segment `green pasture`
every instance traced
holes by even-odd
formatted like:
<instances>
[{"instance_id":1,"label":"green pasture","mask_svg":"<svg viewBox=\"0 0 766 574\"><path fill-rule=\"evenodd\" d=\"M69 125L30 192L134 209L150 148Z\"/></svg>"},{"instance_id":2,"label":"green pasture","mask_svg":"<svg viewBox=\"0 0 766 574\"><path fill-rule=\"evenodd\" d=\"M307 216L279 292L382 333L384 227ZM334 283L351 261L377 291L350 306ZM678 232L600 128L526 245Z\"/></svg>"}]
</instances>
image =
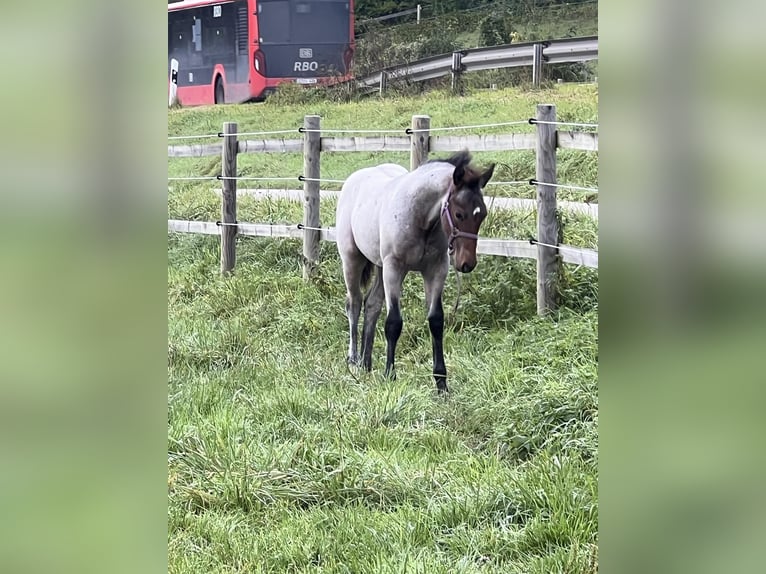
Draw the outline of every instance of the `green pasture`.
<instances>
[{"instance_id":1,"label":"green pasture","mask_svg":"<svg viewBox=\"0 0 766 574\"><path fill-rule=\"evenodd\" d=\"M566 265L561 280L561 309L549 318L536 316L534 261L481 256L476 270L459 281L452 270L445 289L445 353L451 394L438 397L431 375L431 345L420 276L410 275L405 282L403 305L404 326L397 354L397 381L383 379L384 339L380 320L370 375L346 366L347 330L340 262L333 243L323 243L316 278L308 284L301 279L301 244L297 240L239 237L235 275L223 279L218 273L218 237L168 233L168 531L169 573L289 572L322 573L594 572L597 568L598 492L598 271ZM217 133L224 121L237 121L241 132L299 127L305 114L321 114L323 128L390 129L409 127L412 114L430 114L433 127L496 123L531 117L537 103L556 103L560 120L597 123L597 87L561 85L547 91L495 90L455 99L439 92L418 98L376 99L347 104L245 105L171 110L168 116L168 135ZM214 182L169 182L168 218L219 220L220 204ZM242 197L237 208L240 222L299 223L302 205L282 200L258 201ZM240 174L296 177L302 170L301 154L241 154ZM408 154L358 153L322 155L322 177L342 179L358 168L390 160L408 166ZM598 154L560 150L558 181L597 187ZM532 177L534 154L523 152L475 153L476 164L498 163L495 178L512 180ZM534 232L534 212L492 212L482 232L492 237L525 238ZM598 224L585 217L562 214L565 243L597 249ZM168 159L169 176L216 175L220 169L220 158ZM530 188L490 188L493 195L532 197ZM322 225L334 224L334 201L322 201ZM483 134L534 129L530 125L488 129ZM582 200L573 191L561 199Z\"/></svg>"}]
</instances>

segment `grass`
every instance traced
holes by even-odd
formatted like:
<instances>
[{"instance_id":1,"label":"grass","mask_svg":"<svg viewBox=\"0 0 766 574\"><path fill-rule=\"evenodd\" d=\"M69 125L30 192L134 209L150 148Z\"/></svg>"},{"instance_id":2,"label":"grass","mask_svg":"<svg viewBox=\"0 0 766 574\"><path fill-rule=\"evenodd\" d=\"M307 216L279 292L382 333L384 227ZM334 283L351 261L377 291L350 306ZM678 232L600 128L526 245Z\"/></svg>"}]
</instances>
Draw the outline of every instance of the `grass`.
<instances>
[{"instance_id":1,"label":"grass","mask_svg":"<svg viewBox=\"0 0 766 574\"><path fill-rule=\"evenodd\" d=\"M521 91L517 89L489 90L477 90L465 97L455 97L444 91L431 92L425 96L386 98L371 97L349 104L325 101L293 105L269 100L259 105L250 104L185 108L168 110L168 136L219 133L224 121L238 121L240 132L299 128L306 114L322 115L322 127L329 129L355 128L374 129L404 129L410 126L412 114L425 114L431 116L431 127L457 126L480 123L495 123L524 119L534 115L536 104L551 103L557 105L558 120L587 122L598 121L597 97L598 89L596 85L557 84L547 89ZM508 126L481 131L483 133L508 133ZM513 131L532 131L534 126L514 126Z\"/></svg>"},{"instance_id":2,"label":"grass","mask_svg":"<svg viewBox=\"0 0 766 574\"><path fill-rule=\"evenodd\" d=\"M452 271L445 288L445 352L452 394L439 398L430 373L431 350L421 279L411 274L405 282L403 308L405 322L397 355L398 380L383 379L384 339L380 321L370 375L346 368L347 326L339 258L332 244L324 243L316 279L309 284L302 281L300 242L239 237L236 274L225 279L218 276L218 245L216 237L168 234L168 530L169 572L444 572L594 572L597 568L597 327L597 271L566 266L562 286L562 308L553 318L536 316L534 262L483 256L475 272L463 277L456 312L457 284ZM199 133L230 118L241 122L240 129L277 129L313 110L273 109L265 105L170 111L170 133ZM428 100L348 105L324 116L328 127L370 126L367 116L377 106L401 107L399 115L381 116L375 128L407 123L414 112L459 104L436 95ZM220 202L208 185L174 184L169 194L169 215L192 219L215 219ZM240 200L241 221L300 221L300 204ZM487 231L498 236L527 233L535 217L497 212L487 223ZM564 90L540 94L501 94L503 101L523 100L520 109L557 96L591 112L570 119L595 120L595 108ZM564 238L577 245L595 245L597 228L594 222L569 216ZM367 154L326 154L329 166L342 170L392 157ZM212 157L204 160L169 160L170 173L216 169ZM253 155L253 161L272 162L270 168L293 169L291 154ZM507 118L517 113L482 95L465 107L504 109ZM588 180L590 167L571 162L572 176ZM323 204L323 224L332 223L332 204ZM482 123L476 115L466 113L458 123ZM477 154L480 163L493 154Z\"/></svg>"},{"instance_id":3,"label":"grass","mask_svg":"<svg viewBox=\"0 0 766 574\"><path fill-rule=\"evenodd\" d=\"M448 127L508 122L533 117L537 103L551 103L557 105L557 116L560 121L598 122L596 85L563 85L544 90L525 91L512 89L474 92L471 96L455 98L446 93L436 92L420 97L381 99L374 98L347 104L320 102L308 105L264 104L191 108L168 111L168 135L214 134L219 132L224 121L237 121L240 133L298 128L307 114L320 114L325 129L404 129L409 126L413 114L430 114L432 127ZM239 154L238 169L239 175L255 177L296 177L295 182L241 182L240 187L283 187L287 189L300 187L297 177L303 170L303 157L299 153ZM220 209L219 201L211 192L217 182L174 182L169 193L169 218L217 220ZM322 157L322 178L343 180L358 168L384 162L394 162L409 168L409 154L393 152L358 152L354 153L325 153ZM597 187L598 157L597 153L573 150L558 150L558 182L584 187ZM476 162L482 164L497 163L493 181L520 181L535 177L535 155L533 151L474 153ZM239 206L239 220L296 223L301 220L301 207L296 204L273 202L260 206L243 198ZM169 176L175 177L220 175L220 157L178 158L169 162ZM504 197L534 198L533 186L493 186L489 188L488 194ZM531 124L488 128L466 132L495 133L531 132L534 128ZM583 229L564 231L579 236L596 236L595 226L583 218L578 225ZM587 194L576 190L560 189L558 196L561 200L582 201ZM323 224L332 223L333 204L323 210ZM340 184L322 183L324 189L338 189ZM299 138L297 130L295 136L288 135L272 137ZM594 243L573 243L594 248ZM211 139L199 139L196 143L210 143ZM509 237L505 229L496 236ZM440 158L448 154L433 154Z\"/></svg>"}]
</instances>

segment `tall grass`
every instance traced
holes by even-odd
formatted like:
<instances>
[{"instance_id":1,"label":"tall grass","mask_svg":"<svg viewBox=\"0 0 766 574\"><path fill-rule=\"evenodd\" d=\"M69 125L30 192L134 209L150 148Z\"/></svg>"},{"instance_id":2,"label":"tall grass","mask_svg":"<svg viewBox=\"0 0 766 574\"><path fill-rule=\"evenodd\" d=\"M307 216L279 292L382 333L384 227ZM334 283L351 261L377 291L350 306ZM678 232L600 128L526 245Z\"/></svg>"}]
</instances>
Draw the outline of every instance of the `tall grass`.
<instances>
[{"instance_id":1,"label":"tall grass","mask_svg":"<svg viewBox=\"0 0 766 574\"><path fill-rule=\"evenodd\" d=\"M405 286L405 327L401 339L397 382L382 379L383 336L379 329L372 375L346 370L343 291L337 256L325 245L318 282L305 285L299 276L298 242L243 239L236 276L226 280L216 277L217 245L211 237L169 237L169 547L171 572L249 571L277 572L296 571L356 572L589 571L597 524L596 466L597 462L596 310L564 310L553 320L534 316L534 272L526 262L483 259L475 277L465 278L459 310L448 314L445 342L452 394L448 399L437 399L430 373L430 348L420 281L410 276ZM454 302L454 283L450 281L445 299Z\"/></svg>"}]
</instances>

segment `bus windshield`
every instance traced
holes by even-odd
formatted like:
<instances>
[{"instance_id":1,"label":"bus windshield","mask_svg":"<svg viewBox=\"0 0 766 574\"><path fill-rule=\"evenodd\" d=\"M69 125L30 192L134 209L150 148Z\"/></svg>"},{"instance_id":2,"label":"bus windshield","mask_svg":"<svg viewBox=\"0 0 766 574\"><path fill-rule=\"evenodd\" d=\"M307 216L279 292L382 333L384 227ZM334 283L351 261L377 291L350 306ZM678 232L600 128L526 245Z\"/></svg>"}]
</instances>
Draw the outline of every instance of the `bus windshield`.
<instances>
[{"instance_id":1,"label":"bus windshield","mask_svg":"<svg viewBox=\"0 0 766 574\"><path fill-rule=\"evenodd\" d=\"M259 42L263 44L284 44L298 42L307 44L336 43L348 43L350 31L350 17L349 2L342 0L259 0L258 8Z\"/></svg>"}]
</instances>

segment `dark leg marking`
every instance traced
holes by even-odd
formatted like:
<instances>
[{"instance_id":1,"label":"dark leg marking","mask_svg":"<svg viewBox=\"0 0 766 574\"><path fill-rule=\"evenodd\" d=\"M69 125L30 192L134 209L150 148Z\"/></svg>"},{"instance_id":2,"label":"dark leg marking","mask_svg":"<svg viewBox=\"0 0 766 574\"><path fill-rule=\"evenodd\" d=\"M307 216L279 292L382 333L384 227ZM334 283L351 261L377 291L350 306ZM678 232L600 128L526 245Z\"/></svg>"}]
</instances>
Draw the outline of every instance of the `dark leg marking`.
<instances>
[{"instance_id":1,"label":"dark leg marking","mask_svg":"<svg viewBox=\"0 0 766 574\"><path fill-rule=\"evenodd\" d=\"M403 323L399 307L399 300L393 300L387 315L385 326L385 333L387 341L387 350L385 376L395 379L394 364L396 345L401 334Z\"/></svg>"},{"instance_id":2,"label":"dark leg marking","mask_svg":"<svg viewBox=\"0 0 766 574\"><path fill-rule=\"evenodd\" d=\"M431 313L428 318L429 326L432 337L433 363L433 374L436 384L438 390L442 392L448 392L446 366L444 360L443 348L444 314L440 296L434 303Z\"/></svg>"}]
</instances>

